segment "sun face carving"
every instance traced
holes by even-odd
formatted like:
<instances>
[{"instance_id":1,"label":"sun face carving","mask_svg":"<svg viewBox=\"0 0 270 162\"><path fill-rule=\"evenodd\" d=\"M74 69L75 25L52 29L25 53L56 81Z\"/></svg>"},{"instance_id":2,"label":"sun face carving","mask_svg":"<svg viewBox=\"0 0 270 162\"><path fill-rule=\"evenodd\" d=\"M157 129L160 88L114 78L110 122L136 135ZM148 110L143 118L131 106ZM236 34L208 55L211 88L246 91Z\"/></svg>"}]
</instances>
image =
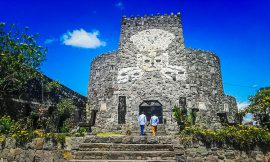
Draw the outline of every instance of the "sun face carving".
<instances>
[{"instance_id":1,"label":"sun face carving","mask_svg":"<svg viewBox=\"0 0 270 162\"><path fill-rule=\"evenodd\" d=\"M181 80L185 79L185 68L182 66L175 66L169 65L169 55L166 51L169 45L175 37L172 33L159 29L148 29L150 30L145 30L138 33L134 35L130 38L130 41L133 42L134 46L140 51L137 55L137 67L131 67L119 69L118 74L118 83L124 83L129 81L133 81L139 79L143 76L145 71L146 72L158 71L162 74L161 76L165 79L177 80Z\"/></svg>"}]
</instances>

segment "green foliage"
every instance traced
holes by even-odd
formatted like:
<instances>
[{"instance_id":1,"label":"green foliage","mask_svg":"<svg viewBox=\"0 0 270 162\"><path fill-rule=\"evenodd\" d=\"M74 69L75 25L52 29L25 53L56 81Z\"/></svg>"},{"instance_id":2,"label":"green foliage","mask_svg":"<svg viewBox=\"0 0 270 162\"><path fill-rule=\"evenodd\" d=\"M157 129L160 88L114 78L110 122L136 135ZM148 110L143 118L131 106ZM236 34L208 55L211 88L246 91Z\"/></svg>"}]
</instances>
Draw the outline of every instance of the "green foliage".
<instances>
[{"instance_id":1,"label":"green foliage","mask_svg":"<svg viewBox=\"0 0 270 162\"><path fill-rule=\"evenodd\" d=\"M67 138L67 134L63 133L58 133L54 135L54 139L56 142L61 144L63 148L65 141L66 136Z\"/></svg>"},{"instance_id":2,"label":"green foliage","mask_svg":"<svg viewBox=\"0 0 270 162\"><path fill-rule=\"evenodd\" d=\"M40 75L37 71L42 63L45 59L47 49L45 49L37 44L35 40L38 35L36 34L32 35L27 33L28 28L26 28L21 32L18 27L14 25L6 26L5 23L0 23L0 83L0 97L7 96L11 93L20 88L29 81L29 80L40 76Z\"/></svg>"},{"instance_id":3,"label":"green foliage","mask_svg":"<svg viewBox=\"0 0 270 162\"><path fill-rule=\"evenodd\" d=\"M174 106L172 110L173 114L173 118L179 123L177 124L183 124L183 130L186 127L190 126L195 124L195 122L197 115L195 111L191 111L187 112L187 110L183 108L176 106Z\"/></svg>"},{"instance_id":4,"label":"green foliage","mask_svg":"<svg viewBox=\"0 0 270 162\"><path fill-rule=\"evenodd\" d=\"M54 89L60 89L62 86L58 83L60 82L54 81L52 81L46 84L45 85L45 90L46 92L50 92Z\"/></svg>"},{"instance_id":5,"label":"green foliage","mask_svg":"<svg viewBox=\"0 0 270 162\"><path fill-rule=\"evenodd\" d=\"M263 127L268 127L269 130L270 128L270 115L269 117L270 109L270 88L261 88L256 94L255 96L251 96L249 99L251 104L240 113L242 114L251 113L254 115L254 119L259 122L259 124ZM267 123L269 124L266 124Z\"/></svg>"},{"instance_id":6,"label":"green foliage","mask_svg":"<svg viewBox=\"0 0 270 162\"><path fill-rule=\"evenodd\" d=\"M10 116L4 116L0 118L0 134L9 134L12 128L15 124L14 120L12 120Z\"/></svg>"},{"instance_id":7,"label":"green foliage","mask_svg":"<svg viewBox=\"0 0 270 162\"><path fill-rule=\"evenodd\" d=\"M80 127L78 130L79 136L83 136L86 135L87 131L86 128Z\"/></svg>"},{"instance_id":8,"label":"green foliage","mask_svg":"<svg viewBox=\"0 0 270 162\"><path fill-rule=\"evenodd\" d=\"M11 137L14 137L12 138L16 139L17 144L22 144L28 142L30 142L34 137L33 133L31 131L22 129L23 130L20 130L14 131Z\"/></svg>"},{"instance_id":9,"label":"green foliage","mask_svg":"<svg viewBox=\"0 0 270 162\"><path fill-rule=\"evenodd\" d=\"M240 149L249 149L256 146L265 147L270 145L270 132L267 131L263 129L252 126L248 126L239 125L235 126L230 126L223 128L225 129L214 131L209 129L205 129L198 127L188 127L183 131L180 133L186 135L191 135L207 144L212 144L214 143L230 145Z\"/></svg>"},{"instance_id":10,"label":"green foliage","mask_svg":"<svg viewBox=\"0 0 270 162\"><path fill-rule=\"evenodd\" d=\"M183 110L184 109L175 105L172 110L174 119L178 122L186 122L187 120L187 113Z\"/></svg>"},{"instance_id":11,"label":"green foliage","mask_svg":"<svg viewBox=\"0 0 270 162\"><path fill-rule=\"evenodd\" d=\"M57 113L61 115L66 114L72 114L70 113L74 112L74 107L75 109L74 102L72 100L68 99L64 99L60 100L60 102L56 105L57 109Z\"/></svg>"},{"instance_id":12,"label":"green foliage","mask_svg":"<svg viewBox=\"0 0 270 162\"><path fill-rule=\"evenodd\" d=\"M13 138L15 139L17 144L20 145L25 144L23 143L30 142L32 139L37 138L45 138L46 140L50 140L50 139L56 142L56 143L60 143L63 147L63 145L65 141L65 137L71 135L67 133L47 133L43 130L42 129L34 130L25 128L25 126L23 123L17 122L16 122L13 120L8 116L2 116L0 119L0 143L4 141L5 141L6 138ZM81 130L81 134L83 134L85 130Z\"/></svg>"},{"instance_id":13,"label":"green foliage","mask_svg":"<svg viewBox=\"0 0 270 162\"><path fill-rule=\"evenodd\" d=\"M23 127L23 125L18 122L16 122L13 120L12 120L10 116L2 116L0 119L0 136L3 137L11 137L16 139L17 143L21 143L26 142L32 139L33 134Z\"/></svg>"},{"instance_id":14,"label":"green foliage","mask_svg":"<svg viewBox=\"0 0 270 162\"><path fill-rule=\"evenodd\" d=\"M60 129L60 133L69 133L70 131L70 126L66 120L63 125Z\"/></svg>"}]
</instances>

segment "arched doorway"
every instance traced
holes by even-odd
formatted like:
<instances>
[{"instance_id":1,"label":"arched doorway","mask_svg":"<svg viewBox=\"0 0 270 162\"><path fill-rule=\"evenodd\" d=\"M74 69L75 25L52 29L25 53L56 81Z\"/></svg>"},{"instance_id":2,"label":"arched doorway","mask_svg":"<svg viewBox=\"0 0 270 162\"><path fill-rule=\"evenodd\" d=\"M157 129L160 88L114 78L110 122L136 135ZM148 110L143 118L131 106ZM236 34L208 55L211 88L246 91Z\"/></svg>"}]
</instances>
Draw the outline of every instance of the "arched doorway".
<instances>
[{"instance_id":1,"label":"arched doorway","mask_svg":"<svg viewBox=\"0 0 270 162\"><path fill-rule=\"evenodd\" d=\"M139 106L139 113L144 112L145 116L146 114L147 121L150 121L151 116L154 114L159 118L159 123L162 124L163 124L163 114L162 105L159 101L155 100L146 100L142 102Z\"/></svg>"}]
</instances>

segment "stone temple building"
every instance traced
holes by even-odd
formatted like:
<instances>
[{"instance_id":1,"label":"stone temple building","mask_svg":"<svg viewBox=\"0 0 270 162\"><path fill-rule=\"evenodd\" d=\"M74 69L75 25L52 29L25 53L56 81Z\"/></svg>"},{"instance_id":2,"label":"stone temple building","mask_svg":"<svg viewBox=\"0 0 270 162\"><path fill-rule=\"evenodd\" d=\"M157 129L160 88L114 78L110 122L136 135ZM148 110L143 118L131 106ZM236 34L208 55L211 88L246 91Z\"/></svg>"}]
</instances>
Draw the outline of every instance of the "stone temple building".
<instances>
[{"instance_id":1,"label":"stone temple building","mask_svg":"<svg viewBox=\"0 0 270 162\"><path fill-rule=\"evenodd\" d=\"M133 129L137 124L137 117L142 110L146 113L148 120L153 113L157 114L160 120L160 124L163 124L167 133L174 132L178 130L177 122L173 119L172 108L176 105L185 106L189 112L195 108L199 110L197 118L197 122L208 128L214 128L219 124L218 112L226 112L229 116L237 112L236 99L233 97L224 94L219 57L211 52L186 48L184 43L183 30L180 13L177 14L136 17L123 17L121 23L121 30L118 51L103 54L97 57L92 61L88 91L88 97L87 116L94 126L92 130L99 131L111 131Z\"/></svg>"}]
</instances>

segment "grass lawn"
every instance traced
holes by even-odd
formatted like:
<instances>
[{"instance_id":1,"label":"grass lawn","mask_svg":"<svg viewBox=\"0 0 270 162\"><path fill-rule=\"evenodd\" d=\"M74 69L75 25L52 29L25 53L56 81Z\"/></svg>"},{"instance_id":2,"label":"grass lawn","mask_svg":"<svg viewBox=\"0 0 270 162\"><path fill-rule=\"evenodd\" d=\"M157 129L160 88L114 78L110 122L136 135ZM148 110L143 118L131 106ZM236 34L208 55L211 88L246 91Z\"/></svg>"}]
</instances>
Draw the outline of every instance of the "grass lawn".
<instances>
[{"instance_id":1,"label":"grass lawn","mask_svg":"<svg viewBox=\"0 0 270 162\"><path fill-rule=\"evenodd\" d=\"M98 133L95 135L103 137L112 136L126 136L124 135L119 133L109 132L102 132Z\"/></svg>"}]
</instances>

